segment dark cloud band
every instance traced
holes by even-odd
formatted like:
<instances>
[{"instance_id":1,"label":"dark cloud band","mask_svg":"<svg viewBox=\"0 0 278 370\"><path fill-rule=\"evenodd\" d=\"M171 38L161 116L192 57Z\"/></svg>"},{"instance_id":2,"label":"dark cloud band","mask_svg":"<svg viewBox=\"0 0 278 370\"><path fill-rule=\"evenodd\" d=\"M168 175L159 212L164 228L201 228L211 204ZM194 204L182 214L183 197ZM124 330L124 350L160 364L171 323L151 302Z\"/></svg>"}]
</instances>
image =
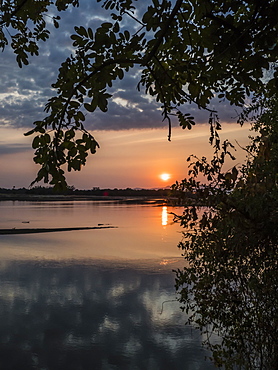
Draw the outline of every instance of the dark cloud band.
<instances>
[{"instance_id":1,"label":"dark cloud band","mask_svg":"<svg viewBox=\"0 0 278 370\"><path fill-rule=\"evenodd\" d=\"M71 44L70 35L74 30L74 25L88 25L93 28L97 27L110 13L101 8L99 3L88 0L82 0L79 8L75 8L63 13L59 29L51 29L52 34L50 40L42 44L39 57L30 57L30 65L19 69L15 61L15 55L7 48L4 52L0 69L0 123L8 123L13 127L31 128L34 121L43 119L45 115L43 111L44 106L50 96L55 95L55 91L51 89L51 84L55 82L59 66L73 51ZM147 98L135 88L139 81L138 70L132 70L120 81L116 81L113 90L114 95L108 106L108 112L104 114L99 110L91 114L87 112L86 121L86 129L97 130L121 130L133 128L155 128L167 126L168 122L162 122L160 107L155 101ZM221 110L220 120L227 122L235 121L235 111L228 105L220 104L216 100L213 108ZM184 113L189 112L195 117L196 123L204 123L208 121L208 112L199 110L195 105L183 107Z\"/></svg>"}]
</instances>

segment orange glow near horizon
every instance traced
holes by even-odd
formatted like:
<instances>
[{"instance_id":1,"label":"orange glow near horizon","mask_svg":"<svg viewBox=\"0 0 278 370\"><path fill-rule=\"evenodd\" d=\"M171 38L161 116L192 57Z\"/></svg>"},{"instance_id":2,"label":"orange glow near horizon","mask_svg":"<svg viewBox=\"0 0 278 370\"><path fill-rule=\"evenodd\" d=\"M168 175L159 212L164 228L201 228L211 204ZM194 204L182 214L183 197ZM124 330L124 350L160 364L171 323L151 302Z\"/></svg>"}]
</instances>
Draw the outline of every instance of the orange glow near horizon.
<instances>
[{"instance_id":1,"label":"orange glow near horizon","mask_svg":"<svg viewBox=\"0 0 278 370\"><path fill-rule=\"evenodd\" d=\"M167 129L142 130L106 131L94 132L94 136L101 145L96 154L88 156L87 164L80 171L65 172L68 183L78 189L90 189L94 187L107 188L157 188L169 185L186 177L188 173L188 156L194 154L200 157L204 156L210 159L213 154L213 149L208 141L209 130L207 125L200 125L189 131L185 131L177 127L172 129L172 142L167 141ZM32 160L34 154L31 146L32 138L23 136L24 129L16 129L0 127L0 144L1 148L0 165L1 170L0 187L4 188L21 187L28 187L34 179L39 168ZM248 126L241 127L235 124L227 124L222 127L222 137L231 141L237 140L242 148L248 143L249 130ZM247 153L237 147L237 163L242 163ZM229 169L233 164L228 162L225 167ZM42 183L37 185L46 186Z\"/></svg>"}]
</instances>

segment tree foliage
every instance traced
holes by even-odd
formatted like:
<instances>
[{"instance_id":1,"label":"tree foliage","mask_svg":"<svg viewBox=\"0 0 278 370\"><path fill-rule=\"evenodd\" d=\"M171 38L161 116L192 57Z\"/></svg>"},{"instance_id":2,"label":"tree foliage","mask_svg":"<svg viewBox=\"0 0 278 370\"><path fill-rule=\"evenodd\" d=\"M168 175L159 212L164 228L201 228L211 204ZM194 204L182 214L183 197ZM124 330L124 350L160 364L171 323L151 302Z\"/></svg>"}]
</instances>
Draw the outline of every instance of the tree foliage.
<instances>
[{"instance_id":1,"label":"tree foliage","mask_svg":"<svg viewBox=\"0 0 278 370\"><path fill-rule=\"evenodd\" d=\"M48 0L2 0L0 6L0 47L3 51L7 45L10 45L16 56L16 60L20 68L24 65L28 64L29 55L39 55L39 41L46 41L49 37L49 31L47 27L46 17L50 18L57 29L59 25L60 16L48 15L47 13L55 9L57 11L63 11L67 9L69 5L77 6L79 5L78 0L56 0L55 2Z\"/></svg>"},{"instance_id":2,"label":"tree foliage","mask_svg":"<svg viewBox=\"0 0 278 370\"><path fill-rule=\"evenodd\" d=\"M225 173L222 168L227 152L226 148L217 151L211 163L204 158L198 159L191 163L191 177L174 185L174 190L186 197L186 192L195 193L195 198L178 219L185 229L184 239L179 245L183 252L187 267L176 272L176 285L183 307L204 334L208 335L207 344L212 351L215 364L232 370L236 364L244 369L263 369L268 370L277 369L278 359L277 337L278 331L278 271L277 267L278 255L277 249L278 241L277 227L278 219L277 209L278 189L278 102L275 96L263 103L264 109L255 120L253 124L255 135L246 150L248 154L247 161L238 171L235 167ZM213 331L220 336L222 342L215 344L208 338ZM208 180L208 184L201 184L195 179L201 172ZM199 206L196 205L197 198Z\"/></svg>"},{"instance_id":3,"label":"tree foliage","mask_svg":"<svg viewBox=\"0 0 278 370\"><path fill-rule=\"evenodd\" d=\"M34 161L41 166L36 180L50 181L57 187L66 186L63 167L66 163L69 170L80 170L85 163L89 152L94 153L98 146L97 140L85 129L86 114L93 113L97 108L106 113L112 95L109 90L116 80L121 80L136 67L140 69L137 88L154 98L161 106L163 119L169 122L169 139L171 135L171 118L174 114L183 128L191 129L195 122L194 117L184 108L184 104L193 103L200 108L213 112L209 105L212 98L216 96L238 106L243 106L246 96L253 94L263 94L265 88L272 90L276 89L277 31L278 1L271 0L262 2L252 0L238 1L203 0L181 1L155 0L143 3L146 9L136 8L136 1L128 0L98 0L107 11L107 20L96 29L86 28L82 25L76 25L75 32L71 37L76 52L67 58L60 67L57 81L52 85L58 93L46 103L45 110L48 115L43 119L34 123L35 127L26 134L37 134L33 142L35 153ZM272 70L267 79L263 79L266 70Z\"/></svg>"}]
</instances>

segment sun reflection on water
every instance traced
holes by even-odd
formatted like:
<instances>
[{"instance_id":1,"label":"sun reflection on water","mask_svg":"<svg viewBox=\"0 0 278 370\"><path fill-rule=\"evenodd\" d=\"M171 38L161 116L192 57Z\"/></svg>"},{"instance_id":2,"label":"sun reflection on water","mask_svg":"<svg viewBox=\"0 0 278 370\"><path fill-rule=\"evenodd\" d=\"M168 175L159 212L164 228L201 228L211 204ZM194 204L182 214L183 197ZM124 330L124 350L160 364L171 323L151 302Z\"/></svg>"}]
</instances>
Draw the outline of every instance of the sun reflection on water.
<instances>
[{"instance_id":1,"label":"sun reflection on water","mask_svg":"<svg viewBox=\"0 0 278 370\"><path fill-rule=\"evenodd\" d=\"M162 226L167 226L168 222L168 215L167 206L163 206L162 209L161 220Z\"/></svg>"}]
</instances>

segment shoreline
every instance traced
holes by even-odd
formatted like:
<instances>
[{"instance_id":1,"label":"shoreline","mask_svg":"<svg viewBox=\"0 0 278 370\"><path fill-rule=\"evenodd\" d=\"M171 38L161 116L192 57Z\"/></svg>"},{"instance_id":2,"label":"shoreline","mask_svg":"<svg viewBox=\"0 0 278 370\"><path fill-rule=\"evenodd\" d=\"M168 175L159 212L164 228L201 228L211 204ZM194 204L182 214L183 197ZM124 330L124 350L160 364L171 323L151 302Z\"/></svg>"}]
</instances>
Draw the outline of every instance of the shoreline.
<instances>
[{"instance_id":1,"label":"shoreline","mask_svg":"<svg viewBox=\"0 0 278 370\"><path fill-rule=\"evenodd\" d=\"M69 201L93 201L114 202L126 204L155 204L159 205L168 204L173 198L164 197L142 196L113 196L83 195L37 195L15 194L0 194L0 201L30 201L39 202L62 201L60 202Z\"/></svg>"}]
</instances>

